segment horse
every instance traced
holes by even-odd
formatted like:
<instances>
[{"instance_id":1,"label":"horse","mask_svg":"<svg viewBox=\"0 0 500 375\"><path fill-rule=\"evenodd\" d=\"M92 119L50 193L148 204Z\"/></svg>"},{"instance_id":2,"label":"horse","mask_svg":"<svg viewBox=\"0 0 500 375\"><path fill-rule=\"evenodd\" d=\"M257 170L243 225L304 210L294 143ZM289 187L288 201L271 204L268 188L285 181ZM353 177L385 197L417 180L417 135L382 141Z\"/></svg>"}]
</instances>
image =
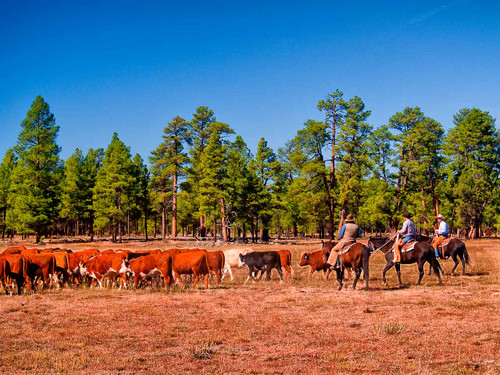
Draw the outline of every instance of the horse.
<instances>
[{"instance_id":1,"label":"horse","mask_svg":"<svg viewBox=\"0 0 500 375\"><path fill-rule=\"evenodd\" d=\"M442 259L445 260L450 257L451 257L455 264L454 265L450 273L452 276L456 269L459 264L459 257L462 264L462 276L465 276L465 271L466 265L470 266L471 261L465 244L463 241L457 238L451 238L447 245L443 247L441 244L438 248L438 251ZM417 240L424 241L431 243L432 241L432 237L428 237L419 235ZM439 266L441 272L445 275L445 273L441 266ZM431 270L430 268L429 273L430 275Z\"/></svg>"},{"instance_id":2,"label":"horse","mask_svg":"<svg viewBox=\"0 0 500 375\"><path fill-rule=\"evenodd\" d=\"M439 280L438 285L443 285L439 270L439 263L435 256L434 250L430 244L426 242L418 241L410 252L401 252L401 264L410 264L417 263L419 274L417 285L420 285L424 274L424 266L425 262L429 262ZM368 245L369 251L372 253L379 250L385 255L386 263L383 272L383 281L386 286L389 284L386 281L386 272L394 266L396 270L400 287L402 285L400 267L399 263L395 264L393 261L394 257L394 253L392 250L395 240L384 238L369 238Z\"/></svg>"},{"instance_id":3,"label":"horse","mask_svg":"<svg viewBox=\"0 0 500 375\"><path fill-rule=\"evenodd\" d=\"M336 268L337 280L339 284L338 290L342 290L344 274L345 269L351 269L355 272L355 276L352 288L356 290L356 286L361 274L362 269L363 270L365 282L366 280L365 290L369 289L369 258L371 253L366 245L359 243L353 243L355 244L345 246L340 252L339 250L340 268ZM323 242L322 249L324 256L328 257L332 249L337 243Z\"/></svg>"}]
</instances>

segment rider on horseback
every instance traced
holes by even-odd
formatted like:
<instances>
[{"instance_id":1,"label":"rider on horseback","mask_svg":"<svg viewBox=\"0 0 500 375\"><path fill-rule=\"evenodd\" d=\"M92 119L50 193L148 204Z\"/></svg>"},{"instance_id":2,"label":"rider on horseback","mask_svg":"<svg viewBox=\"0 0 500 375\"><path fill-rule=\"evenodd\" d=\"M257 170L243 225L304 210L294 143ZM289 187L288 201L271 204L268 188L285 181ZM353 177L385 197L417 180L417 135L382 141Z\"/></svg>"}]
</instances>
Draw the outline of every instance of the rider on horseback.
<instances>
[{"instance_id":1,"label":"rider on horseback","mask_svg":"<svg viewBox=\"0 0 500 375\"><path fill-rule=\"evenodd\" d=\"M437 218L439 225L438 229L435 232L435 236L432 242L432 245L435 251L435 255L437 259L439 256L438 248L441 243L443 243L444 239L448 237L449 233L449 228L447 224L444 219L446 218L442 215L440 213L437 217Z\"/></svg>"},{"instance_id":2,"label":"rider on horseback","mask_svg":"<svg viewBox=\"0 0 500 375\"><path fill-rule=\"evenodd\" d=\"M404 220L402 229L397 233L401 236L399 242L395 242L394 247L394 263L401 263L401 254L400 247L409 242L416 239L416 230L415 225L411 219L411 215L408 211L403 214Z\"/></svg>"},{"instance_id":3,"label":"rider on horseback","mask_svg":"<svg viewBox=\"0 0 500 375\"><path fill-rule=\"evenodd\" d=\"M345 220L345 224L341 228L339 234L339 243L333 247L329 256L327 263L335 266L332 268L336 269L340 268L339 251L347 245L355 243L357 238L362 236L361 230L358 225L354 224L354 219L352 215L348 215Z\"/></svg>"}]
</instances>

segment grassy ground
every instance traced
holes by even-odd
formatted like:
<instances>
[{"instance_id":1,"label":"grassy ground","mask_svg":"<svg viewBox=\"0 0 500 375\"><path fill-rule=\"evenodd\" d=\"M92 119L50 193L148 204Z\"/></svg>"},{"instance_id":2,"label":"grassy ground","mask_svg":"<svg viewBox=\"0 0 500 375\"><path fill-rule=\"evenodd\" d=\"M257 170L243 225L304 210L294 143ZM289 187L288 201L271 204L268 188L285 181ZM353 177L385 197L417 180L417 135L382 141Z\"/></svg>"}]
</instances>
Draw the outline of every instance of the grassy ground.
<instances>
[{"instance_id":1,"label":"grassy ground","mask_svg":"<svg viewBox=\"0 0 500 375\"><path fill-rule=\"evenodd\" d=\"M340 373L419 374L453 374L500 373L500 319L498 311L500 299L500 242L482 240L467 243L473 263L466 276L444 276L445 287L437 287L437 277L425 275L422 286L414 286L417 276L416 265L402 266L404 289L394 289L382 286L381 273L385 262L381 253L374 253L370 266L372 291L346 289L338 292L336 280L324 281L319 275L308 281L307 269L298 267L301 253L318 249L318 244L251 246L256 249L292 249L295 277L291 284L280 284L273 272L273 281L244 284L245 270L237 270L235 282L224 281L222 286L213 286L208 290L188 288L184 290L175 289L169 294L159 290L74 289L50 290L31 295L0 297L0 372L40 374L52 373L133 374L167 373L172 374L336 374ZM157 244L132 243L115 247L136 249L159 246ZM110 248L109 244L73 244L75 250L89 247ZM388 272L388 283L393 287L397 285L395 271ZM453 263L449 260L442 265L448 273Z\"/></svg>"}]
</instances>

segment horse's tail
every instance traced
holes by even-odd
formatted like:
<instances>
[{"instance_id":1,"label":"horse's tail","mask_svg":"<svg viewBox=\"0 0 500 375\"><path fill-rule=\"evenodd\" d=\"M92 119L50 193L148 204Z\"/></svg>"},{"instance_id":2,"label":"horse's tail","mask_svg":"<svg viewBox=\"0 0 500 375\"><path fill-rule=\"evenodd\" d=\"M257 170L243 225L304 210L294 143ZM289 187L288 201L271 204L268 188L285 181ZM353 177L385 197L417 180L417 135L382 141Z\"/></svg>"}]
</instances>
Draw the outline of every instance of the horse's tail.
<instances>
[{"instance_id":1,"label":"horse's tail","mask_svg":"<svg viewBox=\"0 0 500 375\"><path fill-rule=\"evenodd\" d=\"M463 255L465 263L465 264L470 265L471 262L470 257L467 250L465 243L462 243L463 251Z\"/></svg>"}]
</instances>

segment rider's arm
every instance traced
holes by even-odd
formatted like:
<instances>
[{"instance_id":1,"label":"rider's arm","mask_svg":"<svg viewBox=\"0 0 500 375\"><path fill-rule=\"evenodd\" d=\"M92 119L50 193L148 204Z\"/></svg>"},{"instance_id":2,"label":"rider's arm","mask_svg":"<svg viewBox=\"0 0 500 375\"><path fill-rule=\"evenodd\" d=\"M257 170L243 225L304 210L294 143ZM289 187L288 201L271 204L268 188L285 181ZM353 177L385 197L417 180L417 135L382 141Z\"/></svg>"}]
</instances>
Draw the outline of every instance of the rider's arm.
<instances>
[{"instance_id":1,"label":"rider's arm","mask_svg":"<svg viewBox=\"0 0 500 375\"><path fill-rule=\"evenodd\" d=\"M403 235L407 234L408 230L409 220L405 220L403 224L403 226L401 230L400 229L399 234Z\"/></svg>"},{"instance_id":2,"label":"rider's arm","mask_svg":"<svg viewBox=\"0 0 500 375\"><path fill-rule=\"evenodd\" d=\"M339 235L339 239L342 239L344 235L346 229L345 225L343 225L340 230Z\"/></svg>"}]
</instances>

